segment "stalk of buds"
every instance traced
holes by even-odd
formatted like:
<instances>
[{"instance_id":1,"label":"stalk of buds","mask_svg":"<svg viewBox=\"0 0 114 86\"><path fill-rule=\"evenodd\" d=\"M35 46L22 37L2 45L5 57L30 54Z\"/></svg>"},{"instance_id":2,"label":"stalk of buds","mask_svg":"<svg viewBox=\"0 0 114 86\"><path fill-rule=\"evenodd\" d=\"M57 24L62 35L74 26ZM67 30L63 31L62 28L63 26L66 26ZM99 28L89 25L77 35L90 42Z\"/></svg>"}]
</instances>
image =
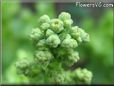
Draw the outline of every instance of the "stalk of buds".
<instances>
[{"instance_id":1,"label":"stalk of buds","mask_svg":"<svg viewBox=\"0 0 114 86\"><path fill-rule=\"evenodd\" d=\"M35 54L34 56L34 60L30 62L28 61L24 61L22 60L16 63L17 68L20 72L22 74L29 78L33 79L37 77L38 80L36 82L37 84L42 74L43 83L47 83L68 84L87 84L91 83L92 75L92 73L86 69L83 69L79 68L74 70L76 71L65 70L67 69L73 65L75 63L79 61L79 54L76 50L77 46L78 48L79 43L83 43L84 42L89 41L89 35L82 29L77 26L73 26L73 21L70 14L66 12L62 12L58 17L59 18L51 19L50 19L48 15L44 15L40 17L39 22L40 26L36 28L32 29L32 30L29 36L30 36L31 41L33 41L34 46L36 46Z\"/></svg>"}]
</instances>

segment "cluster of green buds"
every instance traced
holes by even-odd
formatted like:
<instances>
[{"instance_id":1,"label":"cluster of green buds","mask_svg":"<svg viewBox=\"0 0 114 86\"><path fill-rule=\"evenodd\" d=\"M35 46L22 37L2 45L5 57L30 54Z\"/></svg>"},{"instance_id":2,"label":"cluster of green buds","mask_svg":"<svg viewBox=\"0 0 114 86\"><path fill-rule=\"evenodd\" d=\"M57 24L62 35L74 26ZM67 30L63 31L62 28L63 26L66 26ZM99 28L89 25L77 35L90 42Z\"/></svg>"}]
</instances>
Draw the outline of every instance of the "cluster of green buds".
<instances>
[{"instance_id":1,"label":"cluster of green buds","mask_svg":"<svg viewBox=\"0 0 114 86\"><path fill-rule=\"evenodd\" d=\"M67 69L70 67L79 60L79 54L76 50L79 44L80 43L84 42L89 41L89 35L82 29L77 26L73 26L73 21L70 14L66 12L62 12L58 17L59 18L51 19L48 15L44 15L39 18L39 27L32 29L32 30L29 36L30 40L32 40L34 45L36 48L34 55L34 60L30 63L29 64L25 62L17 62L17 69L19 69L24 72L21 73L26 73L27 76L31 76L32 73L35 73L35 75L37 78L40 72L41 74L43 70L45 76L43 77L48 77L50 74L50 78L45 80L47 80L46 82L44 79L44 84L45 82L50 83L68 83L66 82L72 83L72 79L74 78L75 79L76 77L76 81L73 82L78 83L80 80L80 82L89 83L91 82L92 74L91 72L86 69L80 70L82 69L76 69L76 71L71 71L67 73ZM27 72L23 70L27 69L28 68ZM24 66L21 66L22 65ZM35 67L32 67L33 66ZM31 69L32 68L34 69Z\"/></svg>"}]
</instances>

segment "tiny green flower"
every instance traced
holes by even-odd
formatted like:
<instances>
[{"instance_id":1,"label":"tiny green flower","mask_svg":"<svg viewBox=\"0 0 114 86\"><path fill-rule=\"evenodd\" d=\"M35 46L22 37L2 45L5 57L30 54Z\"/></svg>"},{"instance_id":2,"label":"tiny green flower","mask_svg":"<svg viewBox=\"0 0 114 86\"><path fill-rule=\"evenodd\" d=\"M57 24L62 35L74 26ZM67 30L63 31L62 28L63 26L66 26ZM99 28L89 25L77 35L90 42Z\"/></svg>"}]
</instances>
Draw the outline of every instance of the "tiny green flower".
<instances>
[{"instance_id":1,"label":"tiny green flower","mask_svg":"<svg viewBox=\"0 0 114 86\"><path fill-rule=\"evenodd\" d=\"M78 68L77 70L76 68L75 75L76 73L76 78L78 78L80 82L82 82L86 84L90 84L92 77L92 73L86 69L84 68L85 69Z\"/></svg>"},{"instance_id":2,"label":"tiny green flower","mask_svg":"<svg viewBox=\"0 0 114 86\"><path fill-rule=\"evenodd\" d=\"M90 39L89 40L89 35L82 29L77 26L75 26L71 28L70 31L71 36L79 42L85 41L89 41Z\"/></svg>"},{"instance_id":3,"label":"tiny green flower","mask_svg":"<svg viewBox=\"0 0 114 86\"><path fill-rule=\"evenodd\" d=\"M41 25L41 29L44 31L48 29L50 26L50 24L48 23L42 23Z\"/></svg>"},{"instance_id":4,"label":"tiny green flower","mask_svg":"<svg viewBox=\"0 0 114 86\"><path fill-rule=\"evenodd\" d=\"M73 52L68 55L68 57L69 59L75 62L73 62L73 63L77 62L79 59L79 53L75 51Z\"/></svg>"},{"instance_id":5,"label":"tiny green flower","mask_svg":"<svg viewBox=\"0 0 114 86\"><path fill-rule=\"evenodd\" d=\"M64 22L64 26L67 27L71 27L72 23L73 25L73 20L71 19L67 20L62 21Z\"/></svg>"},{"instance_id":6,"label":"tiny green flower","mask_svg":"<svg viewBox=\"0 0 114 86\"><path fill-rule=\"evenodd\" d=\"M39 21L42 25L42 23L46 23L50 22L50 19L48 15L44 15L40 17Z\"/></svg>"},{"instance_id":7,"label":"tiny green flower","mask_svg":"<svg viewBox=\"0 0 114 86\"><path fill-rule=\"evenodd\" d=\"M44 61L42 62L48 61L53 58L53 54L52 56L51 52L47 51L36 51L35 58L35 59L37 62Z\"/></svg>"},{"instance_id":8,"label":"tiny green flower","mask_svg":"<svg viewBox=\"0 0 114 86\"><path fill-rule=\"evenodd\" d=\"M58 17L59 17L59 19L63 21L65 27L69 27L73 24L73 20L71 19L71 15L70 14L66 12L62 12Z\"/></svg>"},{"instance_id":9,"label":"tiny green flower","mask_svg":"<svg viewBox=\"0 0 114 86\"><path fill-rule=\"evenodd\" d=\"M17 69L19 74L22 74L27 75L28 73L28 71L30 64L26 58L25 58L21 60L16 63L16 67Z\"/></svg>"},{"instance_id":10,"label":"tiny green flower","mask_svg":"<svg viewBox=\"0 0 114 86\"><path fill-rule=\"evenodd\" d=\"M45 46L46 44L45 40L46 41L45 39L40 39L42 40L39 40L36 46L39 47L47 47Z\"/></svg>"},{"instance_id":11,"label":"tiny green flower","mask_svg":"<svg viewBox=\"0 0 114 86\"><path fill-rule=\"evenodd\" d=\"M51 28L54 32L59 33L64 29L63 24L63 22L61 20L57 19L52 19L50 23L51 24Z\"/></svg>"},{"instance_id":12,"label":"tiny green flower","mask_svg":"<svg viewBox=\"0 0 114 86\"><path fill-rule=\"evenodd\" d=\"M51 47L55 48L60 44L60 40L58 36L55 34L53 34L49 36L46 40L47 45L49 45Z\"/></svg>"},{"instance_id":13,"label":"tiny green flower","mask_svg":"<svg viewBox=\"0 0 114 86\"><path fill-rule=\"evenodd\" d=\"M30 34L30 38L33 40L38 40L42 38L43 36L43 34L39 28L32 29L32 32Z\"/></svg>"},{"instance_id":14,"label":"tiny green flower","mask_svg":"<svg viewBox=\"0 0 114 86\"><path fill-rule=\"evenodd\" d=\"M55 34L51 29L48 29L46 32L46 37L49 37L50 35Z\"/></svg>"},{"instance_id":15,"label":"tiny green flower","mask_svg":"<svg viewBox=\"0 0 114 86\"><path fill-rule=\"evenodd\" d=\"M70 14L66 12L62 12L58 17L60 17L58 18L62 20L62 21L71 19L71 15Z\"/></svg>"},{"instance_id":16,"label":"tiny green flower","mask_svg":"<svg viewBox=\"0 0 114 86\"><path fill-rule=\"evenodd\" d=\"M76 48L78 45L76 40L72 38L70 38L72 37L68 34L64 40L62 41L61 46L65 48Z\"/></svg>"}]
</instances>

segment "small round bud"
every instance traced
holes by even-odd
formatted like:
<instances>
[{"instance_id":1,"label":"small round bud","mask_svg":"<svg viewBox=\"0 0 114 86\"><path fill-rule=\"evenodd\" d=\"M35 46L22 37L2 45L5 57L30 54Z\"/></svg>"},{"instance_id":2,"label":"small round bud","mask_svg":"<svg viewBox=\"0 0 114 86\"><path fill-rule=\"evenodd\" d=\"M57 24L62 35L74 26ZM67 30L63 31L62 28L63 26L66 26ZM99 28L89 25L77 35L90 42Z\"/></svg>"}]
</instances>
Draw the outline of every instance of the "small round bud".
<instances>
[{"instance_id":1,"label":"small round bud","mask_svg":"<svg viewBox=\"0 0 114 86\"><path fill-rule=\"evenodd\" d=\"M79 53L75 51L71 53L69 54L71 55L68 55L69 60L70 60L74 61L71 63L74 63L78 61L79 59Z\"/></svg>"},{"instance_id":2,"label":"small round bud","mask_svg":"<svg viewBox=\"0 0 114 86\"><path fill-rule=\"evenodd\" d=\"M44 15L40 17L39 22L42 23L46 23L50 22L50 19L48 15Z\"/></svg>"},{"instance_id":3,"label":"small round bud","mask_svg":"<svg viewBox=\"0 0 114 86\"><path fill-rule=\"evenodd\" d=\"M71 34L70 32L71 36L73 36L73 38L78 39L76 38L80 36L80 34L79 27L77 26L72 27L70 30L71 30Z\"/></svg>"},{"instance_id":4,"label":"small round bud","mask_svg":"<svg viewBox=\"0 0 114 86\"><path fill-rule=\"evenodd\" d=\"M19 74L22 74L27 75L29 71L28 72L30 64L28 61L29 60L24 59L22 60L20 60L20 61L16 63L16 67L18 71Z\"/></svg>"},{"instance_id":5,"label":"small round bud","mask_svg":"<svg viewBox=\"0 0 114 86\"><path fill-rule=\"evenodd\" d=\"M69 34L68 34L64 40L62 41L61 46L65 48L74 48L78 46L77 42L74 38L73 40Z\"/></svg>"},{"instance_id":6,"label":"small round bud","mask_svg":"<svg viewBox=\"0 0 114 86\"><path fill-rule=\"evenodd\" d=\"M78 70L77 68L75 72L75 76L78 80L79 78L79 80L81 83L90 84L91 82L92 77L92 73L86 69L84 69L78 68Z\"/></svg>"},{"instance_id":7,"label":"small round bud","mask_svg":"<svg viewBox=\"0 0 114 86\"><path fill-rule=\"evenodd\" d=\"M66 12L63 12L59 15L59 19L63 21L65 27L71 27L72 23L73 25L73 20L71 19L71 15L70 14Z\"/></svg>"},{"instance_id":8,"label":"small round bud","mask_svg":"<svg viewBox=\"0 0 114 86\"><path fill-rule=\"evenodd\" d=\"M41 25L41 29L45 31L46 30L50 27L50 24L48 23L42 23Z\"/></svg>"},{"instance_id":9,"label":"small round bud","mask_svg":"<svg viewBox=\"0 0 114 86\"><path fill-rule=\"evenodd\" d=\"M35 63L36 61L40 66L41 64L41 66L44 70L49 64L51 59L53 59L53 54L52 56L51 52L47 51L42 51L38 50L40 51L36 51L34 59L35 59Z\"/></svg>"},{"instance_id":10,"label":"small round bud","mask_svg":"<svg viewBox=\"0 0 114 86\"><path fill-rule=\"evenodd\" d=\"M85 41L89 41L89 35L82 29L77 26L75 26L70 29L71 31L71 33L70 33L72 37L78 41L79 42Z\"/></svg>"},{"instance_id":11,"label":"small round bud","mask_svg":"<svg viewBox=\"0 0 114 86\"><path fill-rule=\"evenodd\" d=\"M73 23L73 20L71 19L67 20L62 21L64 22L64 26L66 27L70 27Z\"/></svg>"},{"instance_id":12,"label":"small round bud","mask_svg":"<svg viewBox=\"0 0 114 86\"><path fill-rule=\"evenodd\" d=\"M66 12L62 12L58 17L60 17L58 18L62 20L62 21L71 19L71 15L70 14Z\"/></svg>"},{"instance_id":13,"label":"small round bud","mask_svg":"<svg viewBox=\"0 0 114 86\"><path fill-rule=\"evenodd\" d=\"M45 47L46 46L46 42L45 39L41 39L43 40L39 40L36 46L39 47Z\"/></svg>"},{"instance_id":14,"label":"small round bud","mask_svg":"<svg viewBox=\"0 0 114 86\"><path fill-rule=\"evenodd\" d=\"M28 67L29 65L29 64L28 60L24 59L22 60L20 60L20 61L16 63L16 67L20 69L24 69Z\"/></svg>"},{"instance_id":15,"label":"small round bud","mask_svg":"<svg viewBox=\"0 0 114 86\"><path fill-rule=\"evenodd\" d=\"M51 61L49 60L53 58L53 54L52 56L51 52L47 51L36 51L35 57L35 61L40 62Z\"/></svg>"},{"instance_id":16,"label":"small round bud","mask_svg":"<svg viewBox=\"0 0 114 86\"><path fill-rule=\"evenodd\" d=\"M61 20L57 19L52 19L50 23L51 28L54 32L59 33L64 29L63 24L63 22Z\"/></svg>"},{"instance_id":17,"label":"small round bud","mask_svg":"<svg viewBox=\"0 0 114 86\"><path fill-rule=\"evenodd\" d=\"M79 32L80 34L78 38L78 41L80 36L81 40L81 41L78 42L86 41L85 42L90 40L89 37L89 36L83 29L79 28Z\"/></svg>"},{"instance_id":18,"label":"small round bud","mask_svg":"<svg viewBox=\"0 0 114 86\"><path fill-rule=\"evenodd\" d=\"M46 37L47 37L51 35L55 33L50 29L49 28L46 32Z\"/></svg>"},{"instance_id":19,"label":"small round bud","mask_svg":"<svg viewBox=\"0 0 114 86\"><path fill-rule=\"evenodd\" d=\"M83 41L81 37L77 37L77 41L80 42L82 42Z\"/></svg>"},{"instance_id":20,"label":"small round bud","mask_svg":"<svg viewBox=\"0 0 114 86\"><path fill-rule=\"evenodd\" d=\"M90 41L90 39L89 34L85 33L82 35L82 40L86 42Z\"/></svg>"},{"instance_id":21,"label":"small round bud","mask_svg":"<svg viewBox=\"0 0 114 86\"><path fill-rule=\"evenodd\" d=\"M65 74L59 74L55 75L54 79L56 83L62 83L62 85L65 81Z\"/></svg>"},{"instance_id":22,"label":"small round bud","mask_svg":"<svg viewBox=\"0 0 114 86\"><path fill-rule=\"evenodd\" d=\"M55 48L60 44L60 40L58 36L55 34L51 35L47 38L46 42L48 46L49 45L51 47Z\"/></svg>"},{"instance_id":23,"label":"small round bud","mask_svg":"<svg viewBox=\"0 0 114 86\"><path fill-rule=\"evenodd\" d=\"M34 28L36 29L32 29L32 31L30 35L30 38L33 40L40 40L38 39L42 38L43 34L39 28Z\"/></svg>"}]
</instances>

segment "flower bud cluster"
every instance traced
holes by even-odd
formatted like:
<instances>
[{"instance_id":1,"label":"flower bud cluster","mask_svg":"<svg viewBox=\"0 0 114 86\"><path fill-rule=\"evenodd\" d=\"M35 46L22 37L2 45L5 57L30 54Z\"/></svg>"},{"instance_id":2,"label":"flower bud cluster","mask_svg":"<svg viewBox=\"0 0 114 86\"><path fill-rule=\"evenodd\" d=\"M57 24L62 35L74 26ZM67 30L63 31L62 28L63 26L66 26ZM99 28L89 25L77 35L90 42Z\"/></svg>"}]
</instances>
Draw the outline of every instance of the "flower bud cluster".
<instances>
[{"instance_id":1,"label":"flower bud cluster","mask_svg":"<svg viewBox=\"0 0 114 86\"><path fill-rule=\"evenodd\" d=\"M39 22L40 26L36 28L32 29L32 30L29 37L35 43L33 43L36 48L36 50L34 54L34 60L31 65L30 65L25 61L17 64L17 68L23 71L30 66L30 68L32 68L32 65L40 65L36 69L40 68L38 69L40 70L44 70L46 74L49 70L53 72L53 75L52 76L49 71L48 73L49 74L53 77L55 76L57 78L52 79L53 82L62 83L64 83L67 78L69 82L70 77L73 78L67 73L65 73L65 69L70 67L71 66L79 60L79 54L76 50L77 46L78 48L79 43L89 41L89 35L82 29L77 26L73 26L73 21L70 14L66 12L63 12L59 14L58 18L50 19L50 17L48 15L44 15L39 18ZM82 69L77 69L79 70L74 71L73 76L76 78L85 82L90 82L91 80L92 74L85 69L81 70ZM33 71L28 73L34 73L37 75L38 75L37 72L39 73L39 71L37 70L34 71L30 70L28 71ZM60 71L61 72L62 70L62 75L61 75ZM59 71L57 72L57 70L61 70ZM54 72L55 70L57 73ZM38 66L34 66L36 67ZM54 80L56 81L53 81Z\"/></svg>"}]
</instances>

